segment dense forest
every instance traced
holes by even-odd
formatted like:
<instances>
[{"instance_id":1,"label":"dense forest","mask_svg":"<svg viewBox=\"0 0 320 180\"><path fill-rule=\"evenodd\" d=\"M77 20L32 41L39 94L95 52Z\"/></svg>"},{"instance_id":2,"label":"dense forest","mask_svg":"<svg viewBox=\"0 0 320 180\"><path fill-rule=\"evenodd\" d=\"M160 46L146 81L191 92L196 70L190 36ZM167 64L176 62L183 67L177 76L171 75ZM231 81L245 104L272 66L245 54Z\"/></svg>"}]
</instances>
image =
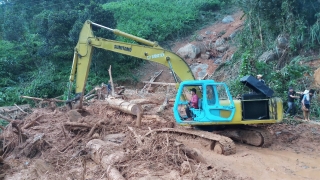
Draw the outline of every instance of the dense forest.
<instances>
[{"instance_id":1,"label":"dense forest","mask_svg":"<svg viewBox=\"0 0 320 180\"><path fill-rule=\"evenodd\" d=\"M240 10L244 11L245 24L243 29L236 39L238 50L228 65L241 61L240 71L241 75L263 72L270 81L270 85L280 95L291 85L302 85L300 82L303 74L312 72L305 66L298 65L299 61L307 60L307 56L318 54L320 41L320 2L316 0L287 0L281 1L259 0L154 0L80 0L74 1L50 0L5 0L0 2L0 101L0 106L9 105L16 103L24 103L18 96L25 95L40 97L54 97L66 93L73 55L73 49L77 42L80 30L85 20L89 19L99 24L112 28L116 28L128 33L153 41L157 41L165 46L167 41L174 41L192 34L195 30L209 22L213 22L218 15L224 13L227 9ZM97 84L108 80L108 68L112 64L115 81L133 82L138 80L137 76L131 71L143 62L137 59L97 49L94 54L89 76L90 80L87 85L88 90ZM283 63L279 64L275 62L267 64L261 63L256 60L263 52L273 49L276 38L280 35L286 36L289 42L288 48L279 58ZM130 42L130 40L115 36L111 33L102 29L94 29L96 36ZM232 91L241 92L241 88L236 79L229 83ZM307 87L298 87L302 89Z\"/></svg>"},{"instance_id":2,"label":"dense forest","mask_svg":"<svg viewBox=\"0 0 320 180\"><path fill-rule=\"evenodd\" d=\"M73 55L73 48L77 44L79 33L84 22L88 19L99 24L118 29L137 36L161 43L167 40L173 40L187 35L205 20L198 19L201 13L208 14L208 18L214 15L213 11L222 4L217 0L210 1L202 0L196 2L190 1L181 1L157 0L153 1L145 0L138 1L132 0L117 1L111 0L92 1L88 0L69 1L53 0L33 0L29 1L17 0L3 1L0 7L0 53L0 67L1 71L0 90L0 106L16 103L21 103L20 95L26 95L38 97L54 97L66 93L68 81L71 68ZM93 56L93 60L89 76L90 80L87 84L88 88L108 80L108 69L111 64L115 81L136 81L137 77L130 70L136 68L143 61L109 52L96 50ZM129 40L118 37L103 29L94 29L96 36L127 41Z\"/></svg>"}]
</instances>

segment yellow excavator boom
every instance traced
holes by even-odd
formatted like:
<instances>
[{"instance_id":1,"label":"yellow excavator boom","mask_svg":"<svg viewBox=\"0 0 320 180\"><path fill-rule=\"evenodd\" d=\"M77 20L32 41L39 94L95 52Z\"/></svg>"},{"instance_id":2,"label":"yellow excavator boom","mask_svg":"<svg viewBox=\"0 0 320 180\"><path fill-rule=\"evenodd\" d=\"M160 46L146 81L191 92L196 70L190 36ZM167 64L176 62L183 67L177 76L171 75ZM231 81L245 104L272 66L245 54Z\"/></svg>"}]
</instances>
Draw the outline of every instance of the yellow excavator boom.
<instances>
[{"instance_id":1,"label":"yellow excavator boom","mask_svg":"<svg viewBox=\"0 0 320 180\"><path fill-rule=\"evenodd\" d=\"M93 48L99 48L118 53L123 54L130 56L139 58L145 60L152 61L166 66L170 68L175 78L176 82L188 80L194 80L195 78L190 68L186 62L180 57L176 54L159 46L158 43L149 41L139 37L114 29L109 28L92 22L88 20L84 24L80 34L79 40L74 50L74 55L71 73L69 78L70 82L74 82L74 78L76 75L76 93L80 93L84 92L84 88L86 83L89 72L92 56ZM109 30L118 35L131 39L145 45L141 45L123 42L97 37L94 36L92 29L92 25L93 25Z\"/></svg>"}]
</instances>

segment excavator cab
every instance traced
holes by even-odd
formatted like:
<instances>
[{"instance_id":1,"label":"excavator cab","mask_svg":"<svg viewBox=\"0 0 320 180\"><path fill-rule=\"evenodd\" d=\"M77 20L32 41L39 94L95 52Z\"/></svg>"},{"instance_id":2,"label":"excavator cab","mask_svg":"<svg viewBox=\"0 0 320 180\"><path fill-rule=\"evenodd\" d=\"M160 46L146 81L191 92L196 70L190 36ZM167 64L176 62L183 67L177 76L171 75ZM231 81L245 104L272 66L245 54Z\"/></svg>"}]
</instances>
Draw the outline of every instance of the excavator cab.
<instances>
[{"instance_id":1,"label":"excavator cab","mask_svg":"<svg viewBox=\"0 0 320 180\"><path fill-rule=\"evenodd\" d=\"M175 119L178 124L183 125L189 125L187 124L196 125L206 125L215 124L221 122L228 122L232 121L236 110L234 102L228 88L225 83L218 83L213 80L198 80L194 81L185 81L180 84L175 101L173 110ZM191 116L192 117L187 117L186 109L188 105L191 98L191 89L194 88L197 90L198 102L198 108L189 107ZM186 119L188 118L188 122Z\"/></svg>"}]
</instances>

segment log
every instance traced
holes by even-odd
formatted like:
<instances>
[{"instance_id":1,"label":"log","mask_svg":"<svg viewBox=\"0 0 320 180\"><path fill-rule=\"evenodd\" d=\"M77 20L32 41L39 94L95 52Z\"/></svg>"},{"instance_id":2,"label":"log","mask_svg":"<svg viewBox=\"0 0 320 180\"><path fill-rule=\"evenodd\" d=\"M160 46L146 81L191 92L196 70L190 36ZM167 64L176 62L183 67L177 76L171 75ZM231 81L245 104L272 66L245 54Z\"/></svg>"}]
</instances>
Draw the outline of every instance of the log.
<instances>
[{"instance_id":1,"label":"log","mask_svg":"<svg viewBox=\"0 0 320 180\"><path fill-rule=\"evenodd\" d=\"M166 91L166 95L165 99L163 103L159 108L157 112L157 113L161 113L167 106L168 105L168 101L169 97L168 99L169 93L168 95L169 91L169 87L167 85Z\"/></svg>"},{"instance_id":2,"label":"log","mask_svg":"<svg viewBox=\"0 0 320 180\"><path fill-rule=\"evenodd\" d=\"M99 127L103 121L104 120L101 120L93 126L87 136L87 137L91 137L93 134L95 130L95 129Z\"/></svg>"},{"instance_id":3,"label":"log","mask_svg":"<svg viewBox=\"0 0 320 180\"><path fill-rule=\"evenodd\" d=\"M141 104L139 105L146 104L160 104L160 103L153 100L154 101L147 99L133 99L135 100L131 100L130 103L137 104Z\"/></svg>"},{"instance_id":4,"label":"log","mask_svg":"<svg viewBox=\"0 0 320 180\"><path fill-rule=\"evenodd\" d=\"M158 113L160 113L167 107L168 103L168 97L166 97L163 103L159 108L157 112Z\"/></svg>"},{"instance_id":5,"label":"log","mask_svg":"<svg viewBox=\"0 0 320 180\"><path fill-rule=\"evenodd\" d=\"M0 118L5 120L9 122L13 122L13 120L7 117L0 114Z\"/></svg>"},{"instance_id":6,"label":"log","mask_svg":"<svg viewBox=\"0 0 320 180\"><path fill-rule=\"evenodd\" d=\"M16 104L14 104L18 109L24 113L27 113L25 111Z\"/></svg>"},{"instance_id":7,"label":"log","mask_svg":"<svg viewBox=\"0 0 320 180\"><path fill-rule=\"evenodd\" d=\"M122 95L124 93L125 89L119 89L121 90L117 91L117 95Z\"/></svg>"},{"instance_id":8,"label":"log","mask_svg":"<svg viewBox=\"0 0 320 180\"><path fill-rule=\"evenodd\" d=\"M49 99L39 98L27 96L20 96L21 98L32 99L33 100L44 101L59 102L67 102L65 100L53 99L55 98Z\"/></svg>"},{"instance_id":9,"label":"log","mask_svg":"<svg viewBox=\"0 0 320 180\"><path fill-rule=\"evenodd\" d=\"M162 69L160 72L156 72L151 78L149 81L150 82L154 82L157 77L160 76L163 71ZM145 85L141 91L142 92L144 92L146 90L148 93L150 86L151 88L151 84L149 83Z\"/></svg>"},{"instance_id":10,"label":"log","mask_svg":"<svg viewBox=\"0 0 320 180\"><path fill-rule=\"evenodd\" d=\"M106 174L108 179L113 180L125 180L125 179L121 174L118 169L114 168L114 164L122 162L128 160L128 158L126 157L124 152L119 151L109 155L107 150L113 149L113 148L118 146L117 144L110 142L105 142L99 139L94 139L90 141L89 141L86 146L89 150L89 153L91 158L95 163L100 164L103 168L107 170Z\"/></svg>"},{"instance_id":11,"label":"log","mask_svg":"<svg viewBox=\"0 0 320 180\"><path fill-rule=\"evenodd\" d=\"M92 94L84 98L87 100L88 100L98 95L95 94Z\"/></svg>"},{"instance_id":12,"label":"log","mask_svg":"<svg viewBox=\"0 0 320 180\"><path fill-rule=\"evenodd\" d=\"M141 117L143 113L142 108L140 105L131 103L123 100L121 99L112 99L108 98L102 103L107 103L110 107L121 111L128 114L135 115L137 116L136 125L138 127L140 127L141 123Z\"/></svg>"},{"instance_id":13,"label":"log","mask_svg":"<svg viewBox=\"0 0 320 180\"><path fill-rule=\"evenodd\" d=\"M208 73L207 73L200 79L203 80L204 80L208 77Z\"/></svg>"},{"instance_id":14,"label":"log","mask_svg":"<svg viewBox=\"0 0 320 180\"><path fill-rule=\"evenodd\" d=\"M1 111L4 112L11 112L19 110L20 109L16 106L6 106L4 107L0 107L0 113ZM22 110L29 109L30 109L30 105L28 104L24 104L26 105L19 105L19 106Z\"/></svg>"},{"instance_id":15,"label":"log","mask_svg":"<svg viewBox=\"0 0 320 180\"><path fill-rule=\"evenodd\" d=\"M69 122L65 122L64 125L64 126L68 126L79 127L90 128L91 130L92 126L89 125L84 123Z\"/></svg>"},{"instance_id":16,"label":"log","mask_svg":"<svg viewBox=\"0 0 320 180\"><path fill-rule=\"evenodd\" d=\"M96 91L96 88L93 89L87 93L84 97L87 99L87 97Z\"/></svg>"},{"instance_id":17,"label":"log","mask_svg":"<svg viewBox=\"0 0 320 180\"><path fill-rule=\"evenodd\" d=\"M22 129L27 129L34 125L38 119L39 120L42 116L43 118L43 115L41 115L37 117L29 123L22 127Z\"/></svg>"},{"instance_id":18,"label":"log","mask_svg":"<svg viewBox=\"0 0 320 180\"><path fill-rule=\"evenodd\" d=\"M170 83L160 82L156 82L142 81L143 83L148 84L162 85L165 86L176 86L176 83Z\"/></svg>"},{"instance_id":19,"label":"log","mask_svg":"<svg viewBox=\"0 0 320 180\"><path fill-rule=\"evenodd\" d=\"M194 160L199 163L200 162L206 164L207 164L207 163L204 157L200 154L194 150L187 147L183 144L179 142L175 142L175 146L179 146L180 149L190 158Z\"/></svg>"},{"instance_id":20,"label":"log","mask_svg":"<svg viewBox=\"0 0 320 180\"><path fill-rule=\"evenodd\" d=\"M207 163L204 157L200 154L199 154L195 151L186 147L187 146L184 146L180 147L183 152L190 158L194 160L199 163L200 162L206 164L207 164Z\"/></svg>"},{"instance_id":21,"label":"log","mask_svg":"<svg viewBox=\"0 0 320 180\"><path fill-rule=\"evenodd\" d=\"M108 70L110 78L110 80L112 91L112 96L115 96L114 86L112 77L111 68L111 64Z\"/></svg>"},{"instance_id":22,"label":"log","mask_svg":"<svg viewBox=\"0 0 320 180\"><path fill-rule=\"evenodd\" d=\"M155 120L162 123L166 123L167 121L158 115L143 115L143 120L142 118L143 123L145 121L151 120Z\"/></svg>"}]
</instances>

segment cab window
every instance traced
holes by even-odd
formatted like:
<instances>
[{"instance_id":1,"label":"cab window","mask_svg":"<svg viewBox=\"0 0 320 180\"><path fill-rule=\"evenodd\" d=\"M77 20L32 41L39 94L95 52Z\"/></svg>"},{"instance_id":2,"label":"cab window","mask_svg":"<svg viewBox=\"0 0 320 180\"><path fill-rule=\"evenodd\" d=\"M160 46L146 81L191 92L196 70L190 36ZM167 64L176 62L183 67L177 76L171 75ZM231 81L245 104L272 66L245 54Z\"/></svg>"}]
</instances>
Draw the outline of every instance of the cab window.
<instances>
[{"instance_id":1,"label":"cab window","mask_svg":"<svg viewBox=\"0 0 320 180\"><path fill-rule=\"evenodd\" d=\"M206 85L206 96L208 105L214 105L216 102L216 100L213 86L212 85L208 85L207 87Z\"/></svg>"}]
</instances>

